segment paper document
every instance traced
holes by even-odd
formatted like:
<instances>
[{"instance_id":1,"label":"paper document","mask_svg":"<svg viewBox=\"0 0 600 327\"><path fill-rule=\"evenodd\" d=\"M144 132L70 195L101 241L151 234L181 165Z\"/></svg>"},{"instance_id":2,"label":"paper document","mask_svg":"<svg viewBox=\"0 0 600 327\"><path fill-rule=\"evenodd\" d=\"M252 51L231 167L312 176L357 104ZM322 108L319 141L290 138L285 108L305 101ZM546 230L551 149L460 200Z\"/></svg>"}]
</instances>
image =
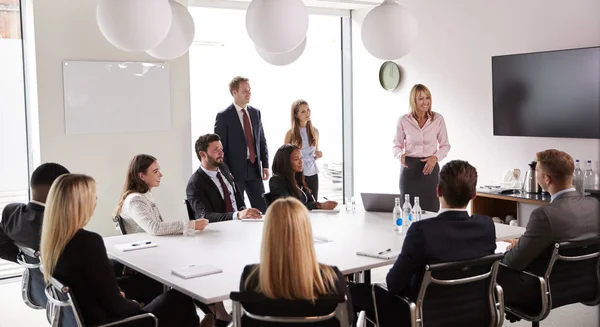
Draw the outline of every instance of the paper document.
<instances>
[{"instance_id":1,"label":"paper document","mask_svg":"<svg viewBox=\"0 0 600 327\"><path fill-rule=\"evenodd\" d=\"M512 243L508 242L500 241L501 242L496 242L496 248L495 253L503 253L507 251L507 247Z\"/></svg>"},{"instance_id":2,"label":"paper document","mask_svg":"<svg viewBox=\"0 0 600 327\"><path fill-rule=\"evenodd\" d=\"M144 240L140 241L128 243L114 245L116 248L124 252L137 250L154 247L158 246L158 244L148 240Z\"/></svg>"},{"instance_id":3,"label":"paper document","mask_svg":"<svg viewBox=\"0 0 600 327\"><path fill-rule=\"evenodd\" d=\"M332 240L329 239L325 237L321 236L313 235L314 244L318 244L331 242Z\"/></svg>"},{"instance_id":4,"label":"paper document","mask_svg":"<svg viewBox=\"0 0 600 327\"><path fill-rule=\"evenodd\" d=\"M317 213L339 213L340 211L340 206L338 206L331 210L317 209L310 210L312 211L310 212Z\"/></svg>"},{"instance_id":5,"label":"paper document","mask_svg":"<svg viewBox=\"0 0 600 327\"><path fill-rule=\"evenodd\" d=\"M186 279L203 276L220 273L222 272L222 269L217 267L213 265L190 265L185 267L174 269L172 270L172 274L182 278Z\"/></svg>"},{"instance_id":6,"label":"paper document","mask_svg":"<svg viewBox=\"0 0 600 327\"><path fill-rule=\"evenodd\" d=\"M368 250L361 251L357 251L357 255L383 259L392 259L397 257L400 253L400 251L396 251L389 249L366 249Z\"/></svg>"},{"instance_id":7,"label":"paper document","mask_svg":"<svg viewBox=\"0 0 600 327\"><path fill-rule=\"evenodd\" d=\"M263 218L256 218L258 219L252 218L242 218L241 221L244 222L263 222L266 220Z\"/></svg>"}]
</instances>

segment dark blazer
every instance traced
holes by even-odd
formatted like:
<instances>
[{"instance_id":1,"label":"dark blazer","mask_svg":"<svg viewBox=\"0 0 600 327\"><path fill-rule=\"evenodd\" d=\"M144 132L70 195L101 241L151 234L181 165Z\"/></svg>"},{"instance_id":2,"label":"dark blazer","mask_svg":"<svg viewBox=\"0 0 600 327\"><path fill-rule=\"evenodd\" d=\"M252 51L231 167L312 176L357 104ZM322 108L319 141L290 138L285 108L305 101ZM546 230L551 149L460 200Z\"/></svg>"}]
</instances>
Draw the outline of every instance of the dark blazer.
<instances>
[{"instance_id":1,"label":"dark blazer","mask_svg":"<svg viewBox=\"0 0 600 327\"><path fill-rule=\"evenodd\" d=\"M60 256L52 276L71 288L84 320L85 325L92 326L103 324L119 319L142 313L140 306L137 302L122 297L117 282L113 269L109 261L102 237L95 233L80 229L68 243Z\"/></svg>"},{"instance_id":2,"label":"dark blazer","mask_svg":"<svg viewBox=\"0 0 600 327\"><path fill-rule=\"evenodd\" d=\"M354 312L350 296L349 290L346 286L346 279L340 271L336 266L331 266L336 274L337 277L335 283L335 293L330 295L345 295L347 298L347 304L348 320L352 326L355 326ZM241 276L240 285L240 291L245 292L253 292L256 288L258 284L258 272L251 277L253 278L248 281L248 287L246 287L246 282L252 271L258 264L246 265ZM294 312L291 307L289 311L285 312L281 312L281 314L290 316L294 316ZM288 276L289 278L293 278L293 276Z\"/></svg>"},{"instance_id":3,"label":"dark blazer","mask_svg":"<svg viewBox=\"0 0 600 327\"><path fill-rule=\"evenodd\" d=\"M16 262L16 258L19 251L16 244L36 250L38 250L40 246L41 231L43 219L44 207L40 205L31 202L26 205L21 203L13 203L8 205L4 208L0 222L0 258L14 262Z\"/></svg>"},{"instance_id":4,"label":"dark blazer","mask_svg":"<svg viewBox=\"0 0 600 327\"><path fill-rule=\"evenodd\" d=\"M222 111L217 114L214 128L214 132L220 136L223 147L225 164L226 163L237 180L242 184L246 180L247 172L247 144L243 128L235 107L232 103L228 108ZM256 151L258 167L269 168L269 162L267 145L262 124L260 111L248 105L247 110L251 122ZM259 176L262 176L262 172L259 172Z\"/></svg>"},{"instance_id":5,"label":"dark blazer","mask_svg":"<svg viewBox=\"0 0 600 327\"><path fill-rule=\"evenodd\" d=\"M496 247L495 241L496 237L494 224L490 216L476 215L469 216L468 211L447 211L440 214L436 217L415 222L410 226L405 237L401 253L387 275L386 279L388 290L395 294L407 295L412 298L418 293L424 270L425 264L457 261L473 259L493 254Z\"/></svg>"},{"instance_id":6,"label":"dark blazer","mask_svg":"<svg viewBox=\"0 0 600 327\"><path fill-rule=\"evenodd\" d=\"M521 270L526 269L538 273L545 267L545 262L537 264L533 267L528 267L543 252L556 242L585 240L598 237L599 233L600 211L600 201L592 197L584 197L575 191L570 191L560 195L548 204L537 208L532 212L524 234L515 247L506 253L503 262L509 267L515 270Z\"/></svg>"},{"instance_id":7,"label":"dark blazer","mask_svg":"<svg viewBox=\"0 0 600 327\"><path fill-rule=\"evenodd\" d=\"M311 210L316 208L316 202L312 193L302 187L301 188L304 193L303 195L301 192L300 196L296 192L292 190L292 186L287 182L285 178L279 175L275 174L270 178L269 183L269 187L271 196L273 201L279 198L283 198L292 196L304 203L307 208Z\"/></svg>"},{"instance_id":8,"label":"dark blazer","mask_svg":"<svg viewBox=\"0 0 600 327\"><path fill-rule=\"evenodd\" d=\"M200 166L190 178L187 185L186 190L187 199L192 207L196 219L205 218L211 222L215 222L229 220L233 219L233 213L226 213L225 202L218 188L215 184ZM233 186L235 199L238 208L233 209L238 211L246 209L243 196L233 177L224 163L219 168L223 177Z\"/></svg>"}]
</instances>

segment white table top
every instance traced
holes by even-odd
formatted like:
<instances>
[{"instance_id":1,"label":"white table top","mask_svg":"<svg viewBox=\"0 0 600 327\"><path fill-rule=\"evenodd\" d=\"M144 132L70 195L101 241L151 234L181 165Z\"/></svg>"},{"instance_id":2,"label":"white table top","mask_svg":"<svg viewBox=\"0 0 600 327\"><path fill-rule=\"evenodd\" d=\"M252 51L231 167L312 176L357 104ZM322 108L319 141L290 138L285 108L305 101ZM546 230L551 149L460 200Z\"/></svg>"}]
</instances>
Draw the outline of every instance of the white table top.
<instances>
[{"instance_id":1,"label":"white table top","mask_svg":"<svg viewBox=\"0 0 600 327\"><path fill-rule=\"evenodd\" d=\"M240 277L245 265L259 262L263 222L229 221L209 224L206 230L199 232L192 236L175 235L171 236L157 236L141 233L104 238L108 256L144 274L207 304L227 300L230 292L239 290ZM371 248L385 250L390 248L394 251L401 250L405 234L393 231L391 213L377 213L360 211L347 213L343 210L338 213L310 213L314 236L325 237L332 242L314 244L319 262L337 266L344 274L348 274L393 264L395 259L387 260L355 255L357 251L365 250ZM182 279L172 274L170 270L187 266L193 264L211 264L223 269L223 273L188 279ZM497 241L518 237L524 233L524 228L514 226L495 224ZM159 245L156 247L126 252L116 249L113 245L140 241L149 239ZM426 214L423 218L430 218L436 214Z\"/></svg>"}]
</instances>

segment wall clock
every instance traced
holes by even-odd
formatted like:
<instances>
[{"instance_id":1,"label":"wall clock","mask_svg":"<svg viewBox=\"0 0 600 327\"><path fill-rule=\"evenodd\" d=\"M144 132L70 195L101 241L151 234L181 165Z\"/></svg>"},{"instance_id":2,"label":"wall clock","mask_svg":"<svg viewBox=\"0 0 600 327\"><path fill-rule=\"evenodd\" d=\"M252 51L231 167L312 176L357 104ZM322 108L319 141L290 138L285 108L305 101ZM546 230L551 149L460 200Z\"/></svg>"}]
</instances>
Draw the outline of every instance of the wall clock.
<instances>
[{"instance_id":1,"label":"wall clock","mask_svg":"<svg viewBox=\"0 0 600 327\"><path fill-rule=\"evenodd\" d=\"M379 72L379 77L380 85L386 90L391 91L397 88L400 83L401 79L401 71L399 66L395 62L391 61L385 61L381 66Z\"/></svg>"}]
</instances>

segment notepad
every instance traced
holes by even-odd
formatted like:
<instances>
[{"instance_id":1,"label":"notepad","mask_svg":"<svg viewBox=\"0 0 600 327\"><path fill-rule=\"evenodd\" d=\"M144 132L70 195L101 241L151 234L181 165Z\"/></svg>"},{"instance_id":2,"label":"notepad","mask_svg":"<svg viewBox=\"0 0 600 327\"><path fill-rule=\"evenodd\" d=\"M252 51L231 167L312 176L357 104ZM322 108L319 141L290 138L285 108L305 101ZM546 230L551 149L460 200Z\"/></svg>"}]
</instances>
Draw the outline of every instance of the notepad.
<instances>
[{"instance_id":1,"label":"notepad","mask_svg":"<svg viewBox=\"0 0 600 327\"><path fill-rule=\"evenodd\" d=\"M242 218L241 221L244 222L263 222L266 220L263 218Z\"/></svg>"},{"instance_id":2,"label":"notepad","mask_svg":"<svg viewBox=\"0 0 600 327\"><path fill-rule=\"evenodd\" d=\"M184 279L186 279L214 274L221 273L222 269L210 264L206 265L197 265L193 264L182 268L172 269L172 274L173 274Z\"/></svg>"},{"instance_id":3,"label":"notepad","mask_svg":"<svg viewBox=\"0 0 600 327\"><path fill-rule=\"evenodd\" d=\"M114 245L115 247L116 248L124 252L138 250L154 247L159 246L156 243L148 240L141 240L143 241L130 242L132 243L118 244Z\"/></svg>"},{"instance_id":4,"label":"notepad","mask_svg":"<svg viewBox=\"0 0 600 327\"><path fill-rule=\"evenodd\" d=\"M366 249L368 250L361 251L357 251L357 255L370 257L384 259L393 259L397 257L400 253L400 251L385 251L385 249Z\"/></svg>"},{"instance_id":5,"label":"notepad","mask_svg":"<svg viewBox=\"0 0 600 327\"><path fill-rule=\"evenodd\" d=\"M504 253L507 251L507 247L512 243L508 242L500 241L501 242L496 242L496 248L495 253Z\"/></svg>"},{"instance_id":6,"label":"notepad","mask_svg":"<svg viewBox=\"0 0 600 327\"><path fill-rule=\"evenodd\" d=\"M311 210L311 212L316 213L339 213L340 211L340 207L338 206L331 210L319 209L315 209Z\"/></svg>"}]
</instances>

